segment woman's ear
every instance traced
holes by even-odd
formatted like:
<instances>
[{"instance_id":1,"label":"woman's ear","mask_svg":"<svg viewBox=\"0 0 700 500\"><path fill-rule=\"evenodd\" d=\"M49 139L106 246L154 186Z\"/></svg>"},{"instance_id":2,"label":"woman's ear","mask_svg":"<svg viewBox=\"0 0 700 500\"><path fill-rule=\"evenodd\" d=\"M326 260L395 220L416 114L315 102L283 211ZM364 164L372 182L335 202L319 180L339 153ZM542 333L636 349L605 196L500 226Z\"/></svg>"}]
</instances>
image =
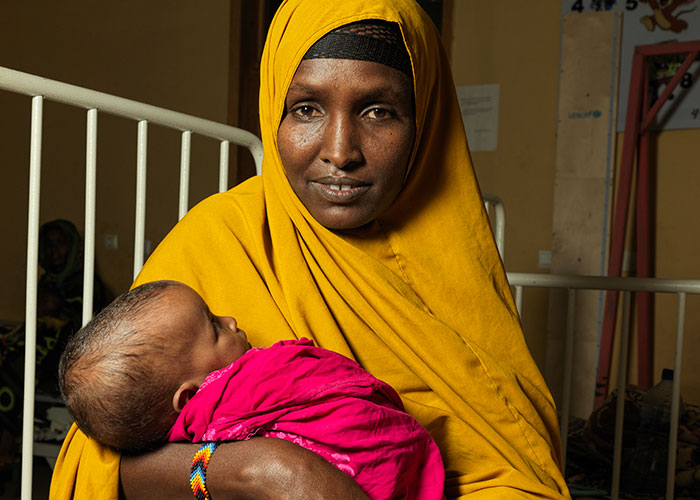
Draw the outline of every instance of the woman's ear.
<instances>
[{"instance_id":1,"label":"woman's ear","mask_svg":"<svg viewBox=\"0 0 700 500\"><path fill-rule=\"evenodd\" d=\"M199 388L200 384L192 380L188 380L180 385L173 397L173 407L176 412L181 412L185 405L194 395Z\"/></svg>"}]
</instances>

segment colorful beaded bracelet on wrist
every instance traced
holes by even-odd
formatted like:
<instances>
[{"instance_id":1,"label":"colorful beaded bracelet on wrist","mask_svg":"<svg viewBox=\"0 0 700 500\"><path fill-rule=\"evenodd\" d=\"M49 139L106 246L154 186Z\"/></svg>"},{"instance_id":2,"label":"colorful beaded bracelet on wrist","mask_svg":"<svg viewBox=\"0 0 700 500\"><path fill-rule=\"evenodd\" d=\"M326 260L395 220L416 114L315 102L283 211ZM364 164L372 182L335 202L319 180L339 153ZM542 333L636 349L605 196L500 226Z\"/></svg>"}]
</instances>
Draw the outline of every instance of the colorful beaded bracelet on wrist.
<instances>
[{"instance_id":1,"label":"colorful beaded bracelet on wrist","mask_svg":"<svg viewBox=\"0 0 700 500\"><path fill-rule=\"evenodd\" d=\"M195 453L191 468L190 481L190 486L195 497L199 500L210 500L211 498L206 486L206 474L208 465L211 457L218 444L217 442L205 442L199 450Z\"/></svg>"}]
</instances>

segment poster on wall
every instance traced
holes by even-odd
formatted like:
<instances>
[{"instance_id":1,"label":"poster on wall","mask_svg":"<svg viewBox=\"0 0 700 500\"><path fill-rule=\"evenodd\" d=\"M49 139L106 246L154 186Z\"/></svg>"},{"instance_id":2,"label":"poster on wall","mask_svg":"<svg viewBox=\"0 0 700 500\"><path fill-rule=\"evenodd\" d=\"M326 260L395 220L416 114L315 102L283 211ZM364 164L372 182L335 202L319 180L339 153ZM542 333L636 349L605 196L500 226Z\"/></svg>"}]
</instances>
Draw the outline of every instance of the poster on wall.
<instances>
[{"instance_id":1,"label":"poster on wall","mask_svg":"<svg viewBox=\"0 0 700 500\"><path fill-rule=\"evenodd\" d=\"M632 60L635 46L671 42L700 41L700 0L562 0L562 16L579 13L602 11L623 11L617 128L619 132L624 130L629 89ZM677 129L700 128L700 60L696 60L685 74L669 100L663 105L653 125L657 129ZM651 75L652 98L661 94L667 83L685 58L686 54L654 59Z\"/></svg>"},{"instance_id":2,"label":"poster on wall","mask_svg":"<svg viewBox=\"0 0 700 500\"><path fill-rule=\"evenodd\" d=\"M478 85L458 86L456 90L459 102L470 151L496 151L498 140L498 119L500 84L488 84L486 85Z\"/></svg>"}]
</instances>

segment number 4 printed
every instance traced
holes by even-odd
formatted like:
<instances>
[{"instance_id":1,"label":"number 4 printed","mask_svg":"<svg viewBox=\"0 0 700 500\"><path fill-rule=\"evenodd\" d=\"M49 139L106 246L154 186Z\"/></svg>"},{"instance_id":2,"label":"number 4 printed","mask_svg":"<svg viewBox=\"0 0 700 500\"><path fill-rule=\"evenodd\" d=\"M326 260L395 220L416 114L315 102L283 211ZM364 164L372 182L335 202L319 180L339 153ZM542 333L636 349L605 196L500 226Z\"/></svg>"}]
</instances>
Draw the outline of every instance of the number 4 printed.
<instances>
[{"instance_id":1,"label":"number 4 printed","mask_svg":"<svg viewBox=\"0 0 700 500\"><path fill-rule=\"evenodd\" d=\"M571 6L571 11L575 11L580 13L584 11L584 0L575 0ZM625 0L625 9L629 11L635 10L639 4L639 0ZM597 11L601 10L601 1L591 0L591 8ZM609 5L606 5L606 11L609 7Z\"/></svg>"}]
</instances>

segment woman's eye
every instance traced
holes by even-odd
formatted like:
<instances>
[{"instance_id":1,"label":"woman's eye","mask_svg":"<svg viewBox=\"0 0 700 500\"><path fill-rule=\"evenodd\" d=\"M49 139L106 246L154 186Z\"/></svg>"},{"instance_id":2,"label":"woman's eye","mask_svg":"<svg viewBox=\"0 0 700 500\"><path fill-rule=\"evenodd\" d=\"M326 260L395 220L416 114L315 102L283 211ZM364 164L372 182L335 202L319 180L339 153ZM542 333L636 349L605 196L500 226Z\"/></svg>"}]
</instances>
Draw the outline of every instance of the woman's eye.
<instances>
[{"instance_id":1,"label":"woman's eye","mask_svg":"<svg viewBox=\"0 0 700 500\"><path fill-rule=\"evenodd\" d=\"M293 108L291 111L292 114L299 118L308 119L319 115L318 111L312 106L308 105L301 105Z\"/></svg>"},{"instance_id":2,"label":"woman's eye","mask_svg":"<svg viewBox=\"0 0 700 500\"><path fill-rule=\"evenodd\" d=\"M376 120L381 120L389 118L392 115L390 111L384 108L378 107L372 107L367 110L366 115L370 118Z\"/></svg>"}]
</instances>

